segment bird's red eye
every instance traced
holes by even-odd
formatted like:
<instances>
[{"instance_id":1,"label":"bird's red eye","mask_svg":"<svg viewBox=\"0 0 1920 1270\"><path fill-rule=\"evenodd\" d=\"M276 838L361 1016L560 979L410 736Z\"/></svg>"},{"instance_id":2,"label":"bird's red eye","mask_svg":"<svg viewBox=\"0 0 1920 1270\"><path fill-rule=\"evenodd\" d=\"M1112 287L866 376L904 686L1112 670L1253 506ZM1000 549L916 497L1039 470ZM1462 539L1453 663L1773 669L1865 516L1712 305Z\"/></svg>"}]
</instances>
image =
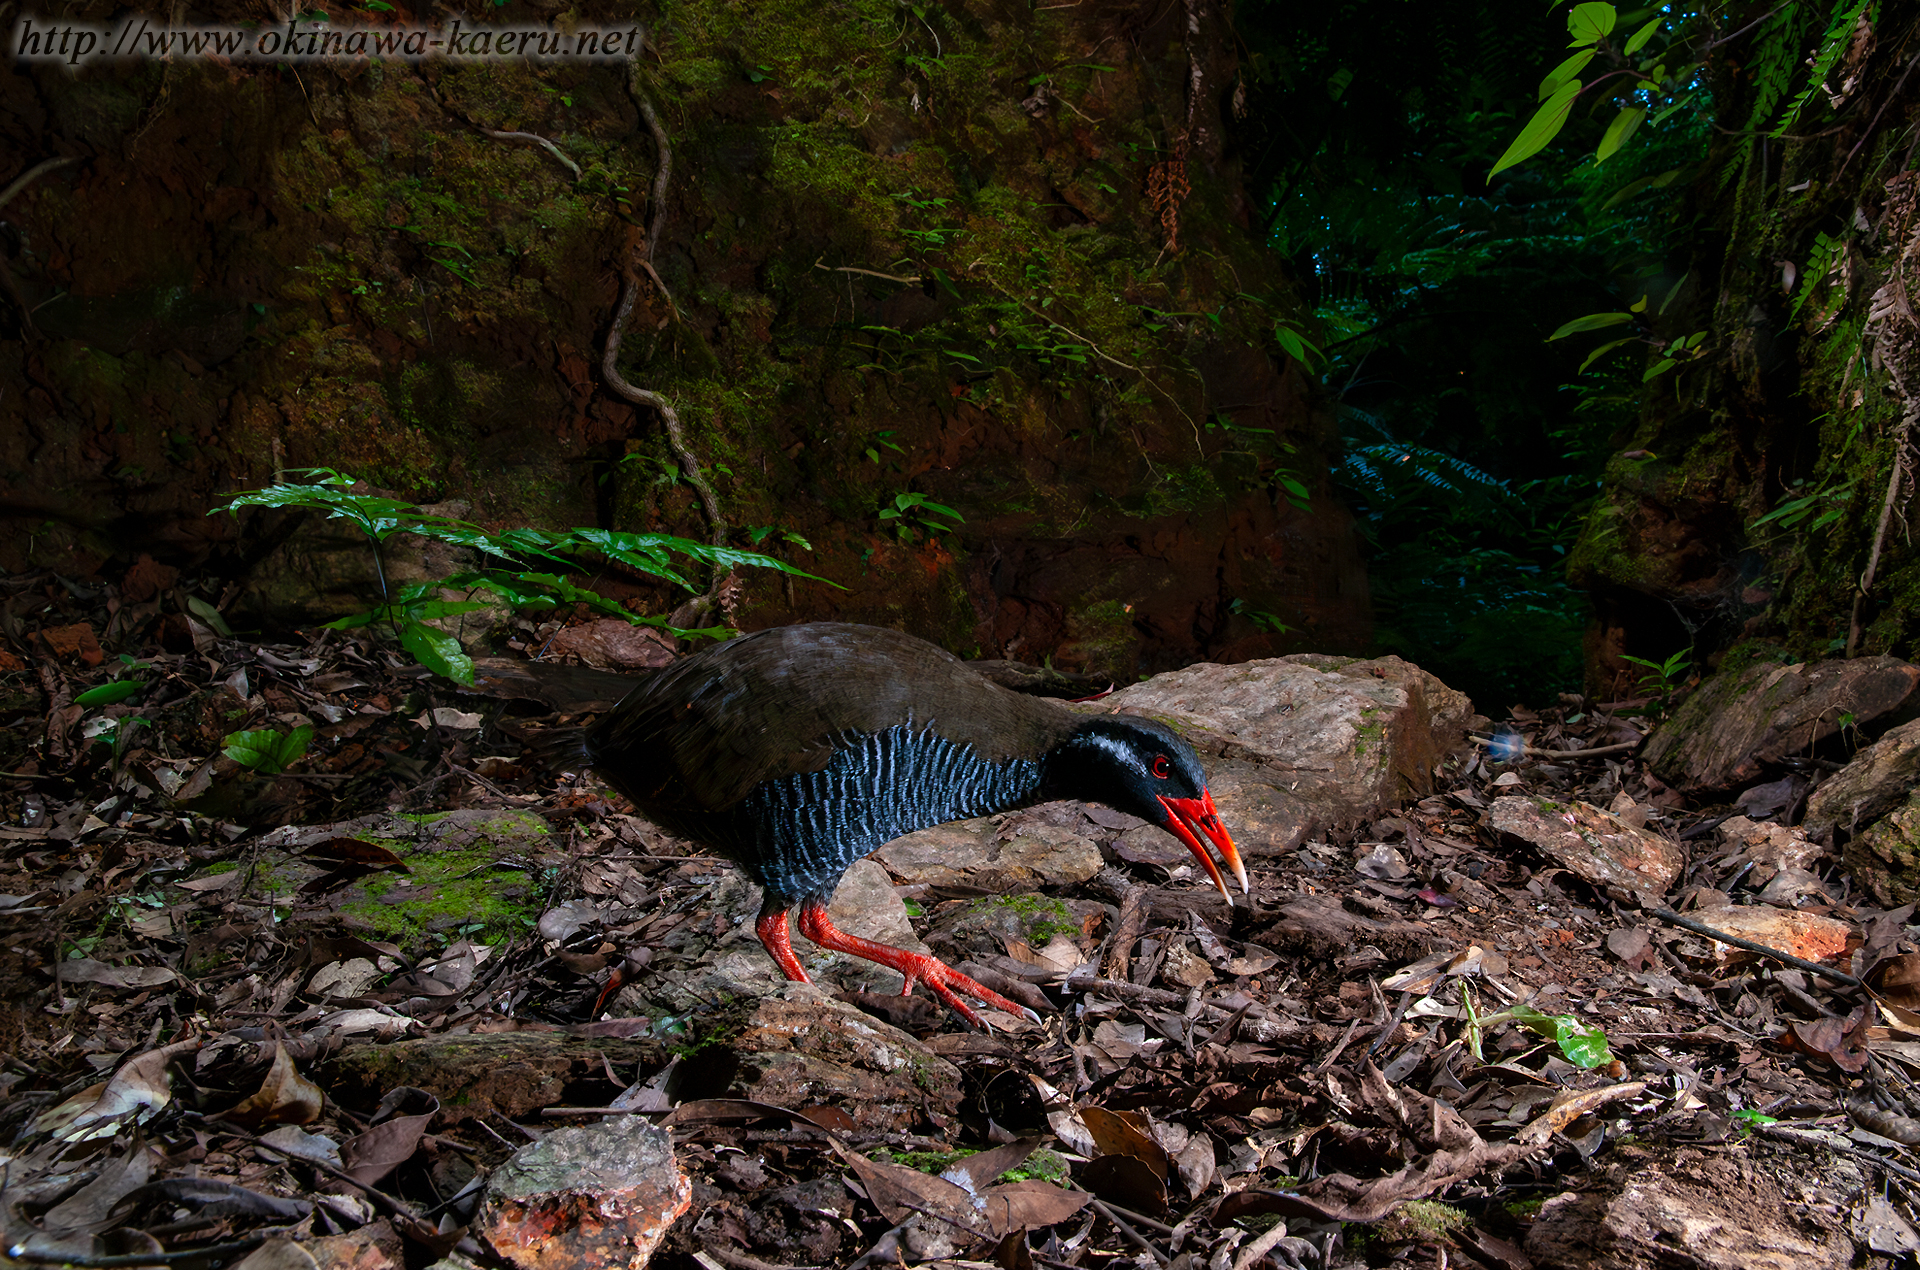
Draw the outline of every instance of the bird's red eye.
<instances>
[{"instance_id":1,"label":"bird's red eye","mask_svg":"<svg viewBox=\"0 0 1920 1270\"><path fill-rule=\"evenodd\" d=\"M1170 767L1167 757L1163 755L1158 755L1153 759L1150 767L1151 773L1156 779L1167 779L1170 774Z\"/></svg>"}]
</instances>

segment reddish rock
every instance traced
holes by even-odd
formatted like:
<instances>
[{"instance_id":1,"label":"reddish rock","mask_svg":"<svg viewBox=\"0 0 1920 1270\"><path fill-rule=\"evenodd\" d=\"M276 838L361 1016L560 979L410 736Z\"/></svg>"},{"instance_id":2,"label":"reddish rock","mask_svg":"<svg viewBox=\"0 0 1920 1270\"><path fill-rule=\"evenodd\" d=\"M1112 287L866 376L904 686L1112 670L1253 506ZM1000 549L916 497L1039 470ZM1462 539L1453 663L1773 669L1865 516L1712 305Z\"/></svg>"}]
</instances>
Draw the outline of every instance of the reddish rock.
<instances>
[{"instance_id":1,"label":"reddish rock","mask_svg":"<svg viewBox=\"0 0 1920 1270\"><path fill-rule=\"evenodd\" d=\"M77 659L89 667L98 667L104 660L104 654L90 624L82 622L65 626L43 629L37 634L55 658L69 661Z\"/></svg>"},{"instance_id":2,"label":"reddish rock","mask_svg":"<svg viewBox=\"0 0 1920 1270\"><path fill-rule=\"evenodd\" d=\"M156 562L151 556L143 553L123 577L120 587L123 598L133 603L143 603L151 600L161 593L173 587L179 581L180 571L176 568Z\"/></svg>"},{"instance_id":3,"label":"reddish rock","mask_svg":"<svg viewBox=\"0 0 1920 1270\"><path fill-rule=\"evenodd\" d=\"M404 1263L402 1239L384 1217L346 1233L309 1239L302 1246L312 1257L319 1270L402 1270Z\"/></svg>"},{"instance_id":4,"label":"reddish rock","mask_svg":"<svg viewBox=\"0 0 1920 1270\"><path fill-rule=\"evenodd\" d=\"M471 1229L518 1270L637 1270L646 1265L674 1221L691 1206L692 1184L673 1156L670 1132L630 1115L583 1128L560 1128L517 1152L491 1176Z\"/></svg>"}]
</instances>

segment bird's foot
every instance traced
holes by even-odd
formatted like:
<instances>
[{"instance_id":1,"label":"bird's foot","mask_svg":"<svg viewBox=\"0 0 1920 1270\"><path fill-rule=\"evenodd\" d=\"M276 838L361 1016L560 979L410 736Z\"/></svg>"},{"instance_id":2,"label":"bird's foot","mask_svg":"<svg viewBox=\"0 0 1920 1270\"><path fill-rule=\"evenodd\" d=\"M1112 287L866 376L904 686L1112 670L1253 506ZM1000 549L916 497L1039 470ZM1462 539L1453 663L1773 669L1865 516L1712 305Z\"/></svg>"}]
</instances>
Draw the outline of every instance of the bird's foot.
<instances>
[{"instance_id":1,"label":"bird's foot","mask_svg":"<svg viewBox=\"0 0 1920 1270\"><path fill-rule=\"evenodd\" d=\"M916 982L924 982L931 993L949 1007L975 1025L991 1031L990 1025L957 994L964 993L995 1009L1026 1018L1037 1024L1041 1022L1035 1011L1011 1001L930 955L914 953L907 950L893 949L909 964L885 963L902 972L906 979L901 995L910 995Z\"/></svg>"},{"instance_id":2,"label":"bird's foot","mask_svg":"<svg viewBox=\"0 0 1920 1270\"><path fill-rule=\"evenodd\" d=\"M931 956L846 934L831 925L824 906L816 901L801 904L797 921L801 934L822 948L846 953L900 971L906 980L901 995L910 995L916 983L925 983L929 990L946 1005L975 1026L989 1028L984 1018L958 994L964 994L990 1007L1040 1023L1038 1015L1026 1007L1013 1002Z\"/></svg>"}]
</instances>

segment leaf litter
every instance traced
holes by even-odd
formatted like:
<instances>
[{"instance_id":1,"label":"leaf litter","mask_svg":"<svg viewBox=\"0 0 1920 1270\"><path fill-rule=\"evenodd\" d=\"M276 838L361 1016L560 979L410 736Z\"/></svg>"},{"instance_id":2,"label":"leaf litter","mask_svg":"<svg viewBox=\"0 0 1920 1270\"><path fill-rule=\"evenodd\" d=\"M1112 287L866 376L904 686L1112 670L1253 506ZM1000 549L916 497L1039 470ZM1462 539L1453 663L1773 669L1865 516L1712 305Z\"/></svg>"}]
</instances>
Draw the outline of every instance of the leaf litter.
<instances>
[{"instance_id":1,"label":"leaf litter","mask_svg":"<svg viewBox=\"0 0 1920 1270\"><path fill-rule=\"evenodd\" d=\"M955 935L979 901L963 887L908 886L920 935L1044 1019L974 1034L918 1000L848 992L961 1069L959 1097L876 1128L857 1105L682 1096L701 1069L732 1062L725 1002L633 1015L640 991L732 926L710 901L728 865L628 814L590 779L549 772L534 753L542 730L577 724L607 680L534 691L504 669L471 691L428 678L361 631L261 643L226 633L219 587L192 583L141 602L43 574L4 580L0 620L0 1039L6 1247L17 1261L109 1265L128 1255L265 1269L499 1258L469 1227L481 1183L516 1150L562 1124L637 1113L665 1123L697 1196L657 1254L665 1265L750 1270L927 1262L1004 1267L1516 1266L1556 1261L1545 1227L1630 1173L1713 1180L1728 1161L1793 1199L1798 1232L1884 1258L1913 1250L1920 1127L1920 946L1911 908L1878 909L1820 849L1759 822L1792 806L1794 789L1755 786L1723 826L1640 769L1630 749L1650 726L1634 702L1516 711L1514 762L1468 748L1446 761L1440 793L1250 862L1252 904L1230 911L1106 808L1034 809L1100 846L1106 867L1088 882L1034 891L1066 919L1036 940ZM1489 825L1488 807L1518 790L1588 807L1570 822L1608 843L1610 874ZM1659 904L1613 884L1635 868L1633 831L1674 848L1673 909L1738 917L1725 941L1653 916ZM567 1056L475 1067L460 1042L485 1036L565 1039Z\"/></svg>"}]
</instances>

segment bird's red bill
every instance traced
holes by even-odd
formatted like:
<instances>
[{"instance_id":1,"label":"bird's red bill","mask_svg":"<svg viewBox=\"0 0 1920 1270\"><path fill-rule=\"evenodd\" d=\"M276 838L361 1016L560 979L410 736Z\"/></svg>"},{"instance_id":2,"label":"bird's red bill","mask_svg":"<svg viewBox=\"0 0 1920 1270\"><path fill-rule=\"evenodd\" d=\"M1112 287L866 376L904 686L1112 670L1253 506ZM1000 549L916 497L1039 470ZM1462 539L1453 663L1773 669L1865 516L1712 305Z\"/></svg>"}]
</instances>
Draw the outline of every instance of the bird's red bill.
<instances>
[{"instance_id":1,"label":"bird's red bill","mask_svg":"<svg viewBox=\"0 0 1920 1270\"><path fill-rule=\"evenodd\" d=\"M1161 796L1158 800L1169 813L1165 827L1183 842L1201 864L1223 896L1231 903L1231 898L1214 858L1202 843L1202 837L1218 851L1220 859L1230 867L1245 894L1249 889L1246 872L1237 849L1219 818L1209 791L1204 791L1196 798L1184 799Z\"/></svg>"}]
</instances>

